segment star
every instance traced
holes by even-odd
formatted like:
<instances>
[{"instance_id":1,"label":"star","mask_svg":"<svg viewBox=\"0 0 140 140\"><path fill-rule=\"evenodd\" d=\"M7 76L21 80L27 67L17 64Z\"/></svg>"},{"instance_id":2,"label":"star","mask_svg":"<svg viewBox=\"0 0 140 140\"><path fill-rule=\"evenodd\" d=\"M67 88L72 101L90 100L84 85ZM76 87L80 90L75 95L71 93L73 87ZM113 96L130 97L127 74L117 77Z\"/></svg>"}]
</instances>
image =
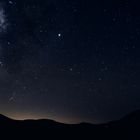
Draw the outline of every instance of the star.
<instances>
[{"instance_id":1,"label":"star","mask_svg":"<svg viewBox=\"0 0 140 140\"><path fill-rule=\"evenodd\" d=\"M9 4L13 4L13 2L11 1L9 1Z\"/></svg>"},{"instance_id":2,"label":"star","mask_svg":"<svg viewBox=\"0 0 140 140\"><path fill-rule=\"evenodd\" d=\"M58 35L58 37L61 37L62 36L60 32Z\"/></svg>"},{"instance_id":3,"label":"star","mask_svg":"<svg viewBox=\"0 0 140 140\"><path fill-rule=\"evenodd\" d=\"M68 69L71 71L73 71L73 68Z\"/></svg>"},{"instance_id":4,"label":"star","mask_svg":"<svg viewBox=\"0 0 140 140\"><path fill-rule=\"evenodd\" d=\"M134 45L133 44L132 49L135 49L137 47Z\"/></svg>"},{"instance_id":5,"label":"star","mask_svg":"<svg viewBox=\"0 0 140 140\"><path fill-rule=\"evenodd\" d=\"M100 81L102 81L102 78L97 79Z\"/></svg>"},{"instance_id":6,"label":"star","mask_svg":"<svg viewBox=\"0 0 140 140\"><path fill-rule=\"evenodd\" d=\"M0 62L0 66L2 67L3 66L3 62L1 60Z\"/></svg>"},{"instance_id":7,"label":"star","mask_svg":"<svg viewBox=\"0 0 140 140\"><path fill-rule=\"evenodd\" d=\"M25 90L28 88L25 86L22 88Z\"/></svg>"},{"instance_id":8,"label":"star","mask_svg":"<svg viewBox=\"0 0 140 140\"><path fill-rule=\"evenodd\" d=\"M14 101L16 95L16 91L15 93L14 91L12 95L9 99L10 102Z\"/></svg>"},{"instance_id":9,"label":"star","mask_svg":"<svg viewBox=\"0 0 140 140\"><path fill-rule=\"evenodd\" d=\"M6 43L9 45L12 43L8 42Z\"/></svg>"}]
</instances>

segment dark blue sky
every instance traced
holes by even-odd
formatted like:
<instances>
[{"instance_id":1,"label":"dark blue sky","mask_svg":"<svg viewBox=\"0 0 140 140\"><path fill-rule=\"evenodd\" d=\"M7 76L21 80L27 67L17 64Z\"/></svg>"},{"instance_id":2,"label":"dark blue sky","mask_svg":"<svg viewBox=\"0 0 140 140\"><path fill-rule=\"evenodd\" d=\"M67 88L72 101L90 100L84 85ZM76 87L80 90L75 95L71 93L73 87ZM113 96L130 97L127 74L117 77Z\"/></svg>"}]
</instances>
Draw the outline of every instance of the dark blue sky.
<instances>
[{"instance_id":1,"label":"dark blue sky","mask_svg":"<svg viewBox=\"0 0 140 140\"><path fill-rule=\"evenodd\" d=\"M33 118L49 118L64 122L73 122L86 121L96 123L117 119L136 109L140 108L140 40L140 13L138 1L124 0L108 0L104 1L94 0L22 0L4 0L0 2L0 112L10 117L18 119Z\"/></svg>"}]
</instances>

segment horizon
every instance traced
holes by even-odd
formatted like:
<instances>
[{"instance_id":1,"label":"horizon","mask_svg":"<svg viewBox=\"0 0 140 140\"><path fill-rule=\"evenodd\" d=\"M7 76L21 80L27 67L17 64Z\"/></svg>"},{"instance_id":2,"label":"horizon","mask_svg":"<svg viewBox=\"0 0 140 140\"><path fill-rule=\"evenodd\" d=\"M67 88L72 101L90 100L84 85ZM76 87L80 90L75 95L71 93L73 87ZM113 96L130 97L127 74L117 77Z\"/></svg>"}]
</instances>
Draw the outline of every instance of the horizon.
<instances>
[{"instance_id":1,"label":"horizon","mask_svg":"<svg viewBox=\"0 0 140 140\"><path fill-rule=\"evenodd\" d=\"M47 117L49 118L45 117L23 117L23 115L20 115L24 118L11 117L7 115L1 114L0 115L1 116L5 117L12 120L19 121L34 120L32 121L45 120L43 121L47 120L46 121L48 120L53 121L57 123L68 124L77 124L86 123L96 125L106 124L112 122L118 121L128 116L133 113L138 112L140 113L140 109L136 109L138 110L135 110L126 114L119 118L114 120L109 120L104 122L100 122L99 124L99 122L87 121L81 121L83 120L79 121L71 121L73 120L69 121L64 121L63 119L63 121L59 119L54 119Z\"/></svg>"},{"instance_id":2,"label":"horizon","mask_svg":"<svg viewBox=\"0 0 140 140\"><path fill-rule=\"evenodd\" d=\"M46 116L42 117L44 116L32 115L22 115L24 114L16 115L18 114L13 115L9 115L5 113L6 114L2 113L4 114L1 113L0 115L7 117L13 120L17 120L21 121L28 120L41 120L39 119L43 120L41 119L45 120L43 119L48 120L50 120L61 123L70 124L77 124L85 122L86 123L96 124L100 124L100 123L96 121L94 122L95 121L90 121L82 119L80 120L81 119L77 119L69 118L69 120L67 116L66 118L60 117L58 118Z\"/></svg>"}]
</instances>

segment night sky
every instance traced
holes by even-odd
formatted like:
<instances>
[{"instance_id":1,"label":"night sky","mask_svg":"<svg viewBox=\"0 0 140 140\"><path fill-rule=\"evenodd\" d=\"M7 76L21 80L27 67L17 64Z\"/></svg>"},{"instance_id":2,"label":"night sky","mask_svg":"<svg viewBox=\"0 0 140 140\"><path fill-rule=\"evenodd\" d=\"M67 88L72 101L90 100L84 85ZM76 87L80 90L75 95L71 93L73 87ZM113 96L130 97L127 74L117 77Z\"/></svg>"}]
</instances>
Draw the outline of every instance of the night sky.
<instances>
[{"instance_id":1,"label":"night sky","mask_svg":"<svg viewBox=\"0 0 140 140\"><path fill-rule=\"evenodd\" d=\"M139 2L134 0L61 0L1 0L0 3L0 113L15 119L35 119L42 118L51 119L62 122L73 123L85 121L87 122L98 123L118 119L130 112L140 108L140 13Z\"/></svg>"}]
</instances>

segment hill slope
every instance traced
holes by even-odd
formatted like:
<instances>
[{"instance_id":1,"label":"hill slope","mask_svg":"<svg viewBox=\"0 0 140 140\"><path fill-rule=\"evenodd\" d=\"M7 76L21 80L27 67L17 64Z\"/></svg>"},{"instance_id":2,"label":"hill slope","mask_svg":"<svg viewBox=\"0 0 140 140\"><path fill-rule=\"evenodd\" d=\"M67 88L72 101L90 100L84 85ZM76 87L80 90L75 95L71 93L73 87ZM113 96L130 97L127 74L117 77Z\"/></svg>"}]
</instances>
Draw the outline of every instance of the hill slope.
<instances>
[{"instance_id":1,"label":"hill slope","mask_svg":"<svg viewBox=\"0 0 140 140\"><path fill-rule=\"evenodd\" d=\"M10 119L2 115L0 115L0 131L2 135L1 135L2 137L3 133L6 140L6 137L12 139L36 139L34 138L43 139L71 139L83 139L83 138L87 140L92 138L92 139L96 140L96 139L100 140L101 139L118 139L116 140L123 139L136 139L140 138L139 134L140 126L140 110L138 110L121 119L121 120L111 122L104 124L97 125L85 123L77 124L66 124L60 123L50 120L32 120L18 121Z\"/></svg>"}]
</instances>

